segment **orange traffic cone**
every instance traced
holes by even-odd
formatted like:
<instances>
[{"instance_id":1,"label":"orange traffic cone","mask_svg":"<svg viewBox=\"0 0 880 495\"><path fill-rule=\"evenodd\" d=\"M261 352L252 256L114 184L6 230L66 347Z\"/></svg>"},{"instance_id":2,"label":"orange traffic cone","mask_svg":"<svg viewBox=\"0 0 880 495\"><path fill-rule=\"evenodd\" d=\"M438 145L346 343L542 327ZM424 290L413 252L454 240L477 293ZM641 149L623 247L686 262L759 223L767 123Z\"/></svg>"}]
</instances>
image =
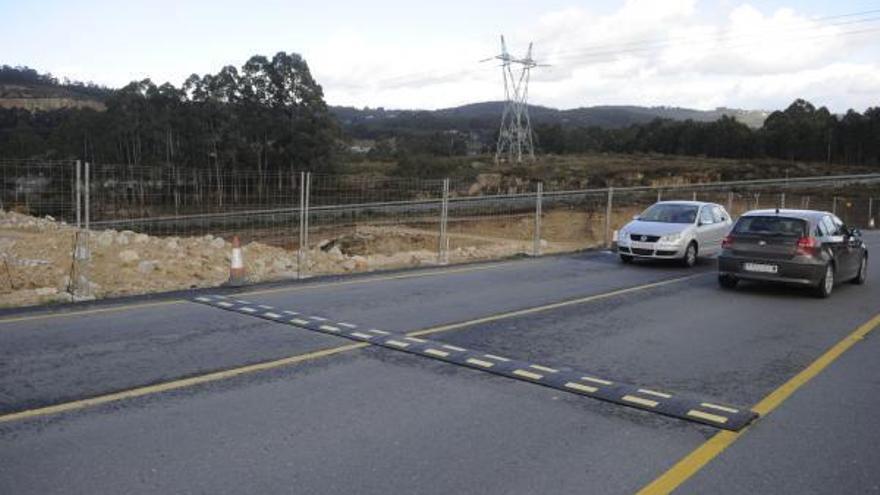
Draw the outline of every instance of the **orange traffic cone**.
<instances>
[{"instance_id":1,"label":"orange traffic cone","mask_svg":"<svg viewBox=\"0 0 880 495\"><path fill-rule=\"evenodd\" d=\"M227 286L238 287L244 285L247 281L240 241L238 236L233 236L232 243L232 253L229 280L223 285Z\"/></svg>"}]
</instances>

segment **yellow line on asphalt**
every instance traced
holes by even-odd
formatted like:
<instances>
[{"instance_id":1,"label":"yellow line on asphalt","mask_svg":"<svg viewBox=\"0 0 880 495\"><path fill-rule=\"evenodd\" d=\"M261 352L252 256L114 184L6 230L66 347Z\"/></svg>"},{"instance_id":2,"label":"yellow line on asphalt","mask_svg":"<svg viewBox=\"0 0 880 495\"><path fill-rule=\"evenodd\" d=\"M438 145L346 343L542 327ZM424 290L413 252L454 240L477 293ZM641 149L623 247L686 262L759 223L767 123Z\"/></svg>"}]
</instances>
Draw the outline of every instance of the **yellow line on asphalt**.
<instances>
[{"instance_id":1,"label":"yellow line on asphalt","mask_svg":"<svg viewBox=\"0 0 880 495\"><path fill-rule=\"evenodd\" d=\"M880 325L880 314L877 314L827 351L795 376L773 391L751 409L762 416L766 416L778 407L795 392L815 377L868 334ZM712 437L638 492L639 495L654 495L671 493L731 445L749 429L746 428L738 432L722 431Z\"/></svg>"},{"instance_id":2,"label":"yellow line on asphalt","mask_svg":"<svg viewBox=\"0 0 880 495\"><path fill-rule=\"evenodd\" d=\"M367 343L356 343L305 354L292 356L272 361L207 374L109 394L40 408L27 410L0 416L0 423L5 422L59 413L135 397L193 386L199 384L279 367L362 348L371 345ZM425 332L432 333L457 329L486 322L499 320L570 305L584 303L614 295L619 295L693 278L698 274L644 285L592 296L492 316L435 328L408 333L407 339L422 343L427 341L414 336ZM401 347L402 341L388 341L387 343ZM502 360L508 359L486 354L490 358ZM609 383L602 380L590 379L598 382ZM482 362L473 364L486 366Z\"/></svg>"},{"instance_id":3,"label":"yellow line on asphalt","mask_svg":"<svg viewBox=\"0 0 880 495\"><path fill-rule=\"evenodd\" d=\"M658 287L680 282L704 275L704 273L700 273L627 288L560 302L519 310L502 313L472 320L426 328L409 333L408 335L420 336L432 334L495 321L504 319L532 314L613 297L639 291Z\"/></svg>"},{"instance_id":4,"label":"yellow line on asphalt","mask_svg":"<svg viewBox=\"0 0 880 495\"><path fill-rule=\"evenodd\" d=\"M360 277L355 279L293 286L280 288L248 291L235 294L236 296L269 294L283 292L297 292L328 287L336 287L391 280L397 280L487 270L518 262L522 264L523 260L512 261L482 265L453 268L369 277ZM124 304L110 307L23 316L0 319L0 324L28 321L117 312L185 303L190 301L186 299L175 299L171 300L145 303Z\"/></svg>"},{"instance_id":5,"label":"yellow line on asphalt","mask_svg":"<svg viewBox=\"0 0 880 495\"><path fill-rule=\"evenodd\" d=\"M273 369L369 346L365 343L357 343L289 357L206 374L188 378L152 385L70 402L3 415L0 415L0 423L13 421L60 413L132 398L189 387L210 382L232 378L240 375Z\"/></svg>"}]
</instances>

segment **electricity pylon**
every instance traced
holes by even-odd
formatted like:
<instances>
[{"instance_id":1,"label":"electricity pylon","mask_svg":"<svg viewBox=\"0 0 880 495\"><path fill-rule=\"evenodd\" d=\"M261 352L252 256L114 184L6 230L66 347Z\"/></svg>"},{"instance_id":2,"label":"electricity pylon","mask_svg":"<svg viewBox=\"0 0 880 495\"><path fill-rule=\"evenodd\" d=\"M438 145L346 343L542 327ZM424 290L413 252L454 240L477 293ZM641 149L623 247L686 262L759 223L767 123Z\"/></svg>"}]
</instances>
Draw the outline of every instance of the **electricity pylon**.
<instances>
[{"instance_id":1,"label":"electricity pylon","mask_svg":"<svg viewBox=\"0 0 880 495\"><path fill-rule=\"evenodd\" d=\"M523 58L516 58L510 55L507 49L503 34L501 40L501 54L485 60L501 60L501 67L504 80L505 102L495 156L495 162L505 161L522 163L524 156L531 160L535 159L532 133L527 101L528 97L528 87L531 69L540 66L532 57L532 43L529 44L527 55Z\"/></svg>"}]
</instances>

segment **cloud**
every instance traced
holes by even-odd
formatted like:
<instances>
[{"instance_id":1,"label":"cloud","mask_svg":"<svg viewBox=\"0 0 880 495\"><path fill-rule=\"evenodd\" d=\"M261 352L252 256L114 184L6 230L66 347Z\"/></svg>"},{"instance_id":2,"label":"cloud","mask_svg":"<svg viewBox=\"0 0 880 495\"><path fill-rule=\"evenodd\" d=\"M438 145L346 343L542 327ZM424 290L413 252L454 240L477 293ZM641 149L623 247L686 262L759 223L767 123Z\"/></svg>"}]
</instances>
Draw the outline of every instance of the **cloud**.
<instances>
[{"instance_id":1,"label":"cloud","mask_svg":"<svg viewBox=\"0 0 880 495\"><path fill-rule=\"evenodd\" d=\"M507 38L513 55L524 55L529 38L535 40L535 58L552 66L534 69L529 98L534 103L565 108L590 105L619 104L686 106L705 109L720 106L775 109L784 107L797 97L809 98L836 111L880 105L880 75L876 61L877 49L868 45L871 33L855 34L851 31L879 27L856 18L816 19L788 7L769 11L744 3L721 6L721 14L702 11L695 0L628 0L610 13L575 7L545 13ZM477 64L477 60L498 53L497 38L459 39L450 35L451 42L416 44L374 44L355 32L339 33L310 59L330 103L408 108L436 108L503 97L502 78L496 62Z\"/></svg>"}]
</instances>

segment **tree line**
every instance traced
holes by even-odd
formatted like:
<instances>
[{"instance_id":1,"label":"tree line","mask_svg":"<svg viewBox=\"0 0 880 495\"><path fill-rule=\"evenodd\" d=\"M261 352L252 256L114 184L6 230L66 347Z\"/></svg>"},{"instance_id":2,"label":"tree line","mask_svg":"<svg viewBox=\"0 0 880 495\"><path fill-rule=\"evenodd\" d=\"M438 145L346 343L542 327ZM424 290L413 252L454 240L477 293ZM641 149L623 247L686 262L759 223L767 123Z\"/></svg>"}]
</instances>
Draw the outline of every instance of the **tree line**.
<instances>
[{"instance_id":1,"label":"tree line","mask_svg":"<svg viewBox=\"0 0 880 495\"><path fill-rule=\"evenodd\" d=\"M280 52L273 57L253 56L242 67L226 66L215 74L191 75L179 88L169 83L157 85L149 79L133 82L118 90L110 91L102 99L107 111L87 109L65 109L31 112L17 108L0 109L0 157L80 159L97 163L114 163L135 166L157 166L165 164L186 169L208 169L220 174L232 170L262 172L286 169L330 171L334 163L333 155L339 131L324 101L322 88L313 79L306 61L299 54ZM0 84L25 83L62 86L52 77L40 75L30 69L4 67L0 75ZM77 85L67 84L68 89L77 89Z\"/></svg>"},{"instance_id":2,"label":"tree line","mask_svg":"<svg viewBox=\"0 0 880 495\"><path fill-rule=\"evenodd\" d=\"M740 159L761 158L774 158L793 161L823 162L853 165L880 165L880 107L868 108L863 114L851 109L843 116L834 115L825 107L818 108L803 99L797 99L787 109L771 113L760 128L753 129L726 115L714 122L679 121L656 119L646 124L637 124L618 129L607 129L596 127L565 127L559 124L536 126L535 131L538 146L543 152L559 154L591 152L614 152L619 153L650 152L666 154Z\"/></svg>"}]
</instances>

